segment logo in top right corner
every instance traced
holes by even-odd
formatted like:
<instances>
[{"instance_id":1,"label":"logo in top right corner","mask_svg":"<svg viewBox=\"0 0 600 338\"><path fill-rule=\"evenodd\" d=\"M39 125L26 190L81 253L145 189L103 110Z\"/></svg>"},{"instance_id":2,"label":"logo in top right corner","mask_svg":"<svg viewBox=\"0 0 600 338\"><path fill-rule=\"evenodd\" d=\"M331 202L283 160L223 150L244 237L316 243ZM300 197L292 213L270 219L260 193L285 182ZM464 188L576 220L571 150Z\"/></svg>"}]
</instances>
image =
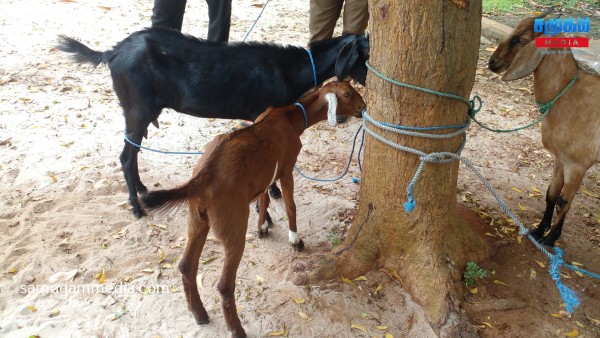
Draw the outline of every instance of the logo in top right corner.
<instances>
[{"instance_id":1,"label":"logo in top right corner","mask_svg":"<svg viewBox=\"0 0 600 338\"><path fill-rule=\"evenodd\" d=\"M589 47L589 38L578 36L574 37L556 36L552 37L561 33L570 33L574 34L590 32L590 19L586 17L584 18L576 18L554 19L545 20L543 19L535 19L534 26L534 32L538 33L542 33L547 36L541 37L537 37L535 42L537 48L582 48Z\"/></svg>"}]
</instances>

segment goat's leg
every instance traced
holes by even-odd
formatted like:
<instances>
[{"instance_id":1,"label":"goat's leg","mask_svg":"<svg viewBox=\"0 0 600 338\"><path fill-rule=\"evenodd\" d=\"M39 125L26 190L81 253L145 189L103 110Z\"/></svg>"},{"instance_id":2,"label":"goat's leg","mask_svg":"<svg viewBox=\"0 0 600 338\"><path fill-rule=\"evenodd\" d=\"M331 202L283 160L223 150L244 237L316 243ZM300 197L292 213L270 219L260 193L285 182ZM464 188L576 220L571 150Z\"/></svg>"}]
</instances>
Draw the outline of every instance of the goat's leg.
<instances>
[{"instance_id":1,"label":"goat's leg","mask_svg":"<svg viewBox=\"0 0 600 338\"><path fill-rule=\"evenodd\" d=\"M552 247L554 246L555 242L561 235L565 217L570 208L573 200L582 183L585 173L589 167L587 168L574 163L569 165L565 165L564 172L564 186L556 204L557 218L558 220L552 229L545 237L541 239L540 243Z\"/></svg>"},{"instance_id":2,"label":"goat's leg","mask_svg":"<svg viewBox=\"0 0 600 338\"><path fill-rule=\"evenodd\" d=\"M142 186L143 191L147 191L146 187L141 184L137 163L139 148L138 148L126 141L122 152L120 156L120 160L129 195L129 201L133 209L132 211L136 218L140 218L146 215L145 212L139 204L137 198L138 187ZM127 137L134 143L141 144L143 133L139 132L140 133L127 133Z\"/></svg>"},{"instance_id":3,"label":"goat's leg","mask_svg":"<svg viewBox=\"0 0 600 338\"><path fill-rule=\"evenodd\" d=\"M197 324L201 325L209 323L209 317L202 303L198 290L196 278L198 270L199 259L209 231L208 219L205 212L197 211L191 208L197 208L193 205L190 205L190 209L188 213L188 240L183 257L179 264L178 268L182 274L182 278L183 286L189 310L193 313Z\"/></svg>"},{"instance_id":4,"label":"goat's leg","mask_svg":"<svg viewBox=\"0 0 600 338\"><path fill-rule=\"evenodd\" d=\"M269 193L263 193L259 195L257 202L257 206L259 215L258 224L258 232L259 238L267 237L268 233L268 228L272 225L272 221L270 216L267 210L270 202Z\"/></svg>"},{"instance_id":5,"label":"goat's leg","mask_svg":"<svg viewBox=\"0 0 600 338\"><path fill-rule=\"evenodd\" d=\"M282 189L282 193L286 209L289 225L289 240L292 246L295 251L301 251L304 249L304 245L303 241L299 238L297 233L296 218L296 207L295 202L293 197L294 189L294 184L292 170L290 170L285 172L280 179Z\"/></svg>"},{"instance_id":6,"label":"goat's leg","mask_svg":"<svg viewBox=\"0 0 600 338\"><path fill-rule=\"evenodd\" d=\"M212 225L216 235L223 245L224 249L224 259L222 275L217 286L222 298L222 303L225 320L229 329L232 333L232 337L240 338L247 337L239 319L235 302L235 284L238 268L244 251L249 209L244 210L228 210L226 214L219 218L218 224ZM239 204L231 203L238 208Z\"/></svg>"},{"instance_id":7,"label":"goat's leg","mask_svg":"<svg viewBox=\"0 0 600 338\"><path fill-rule=\"evenodd\" d=\"M546 208L542 219L538 227L529 233L537 240L540 241L544 236L547 229L551 228L553 214L556 204L564 185L564 168L562 163L556 158L554 166L552 179L546 194Z\"/></svg>"}]
</instances>

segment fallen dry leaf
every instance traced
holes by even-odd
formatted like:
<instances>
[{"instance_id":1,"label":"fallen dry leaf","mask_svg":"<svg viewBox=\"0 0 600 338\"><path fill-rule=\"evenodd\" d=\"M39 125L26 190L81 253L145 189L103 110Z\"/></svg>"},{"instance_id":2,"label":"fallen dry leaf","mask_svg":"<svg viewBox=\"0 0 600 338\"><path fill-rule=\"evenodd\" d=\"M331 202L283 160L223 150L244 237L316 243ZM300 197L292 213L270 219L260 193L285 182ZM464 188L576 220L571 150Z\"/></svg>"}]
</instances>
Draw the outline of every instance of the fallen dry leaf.
<instances>
[{"instance_id":1,"label":"fallen dry leaf","mask_svg":"<svg viewBox=\"0 0 600 338\"><path fill-rule=\"evenodd\" d=\"M506 283L500 280L494 280L493 283L509 287L510 286Z\"/></svg>"},{"instance_id":2,"label":"fallen dry leaf","mask_svg":"<svg viewBox=\"0 0 600 338\"><path fill-rule=\"evenodd\" d=\"M343 282L344 282L353 286L355 286L355 283L351 280L347 278L342 276L341 278Z\"/></svg>"},{"instance_id":3,"label":"fallen dry leaf","mask_svg":"<svg viewBox=\"0 0 600 338\"><path fill-rule=\"evenodd\" d=\"M352 323L351 324L351 329L355 329L360 330L366 333L367 331L367 329L363 326L358 324Z\"/></svg>"},{"instance_id":4,"label":"fallen dry leaf","mask_svg":"<svg viewBox=\"0 0 600 338\"><path fill-rule=\"evenodd\" d=\"M562 334L566 337L575 337L579 336L579 332L576 328L568 332Z\"/></svg>"}]
</instances>

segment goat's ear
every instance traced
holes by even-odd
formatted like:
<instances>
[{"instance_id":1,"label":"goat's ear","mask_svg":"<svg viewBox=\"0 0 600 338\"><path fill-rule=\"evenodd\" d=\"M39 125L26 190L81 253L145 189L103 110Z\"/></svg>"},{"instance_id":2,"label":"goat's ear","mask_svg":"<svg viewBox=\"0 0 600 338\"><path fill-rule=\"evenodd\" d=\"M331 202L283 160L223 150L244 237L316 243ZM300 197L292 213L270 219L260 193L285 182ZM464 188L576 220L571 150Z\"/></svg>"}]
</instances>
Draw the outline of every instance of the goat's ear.
<instances>
[{"instance_id":1,"label":"goat's ear","mask_svg":"<svg viewBox=\"0 0 600 338\"><path fill-rule=\"evenodd\" d=\"M328 110L327 112L328 122L330 126L335 127L337 124L336 114L337 110L337 98L335 93L328 93L324 96L328 103Z\"/></svg>"},{"instance_id":2,"label":"goat's ear","mask_svg":"<svg viewBox=\"0 0 600 338\"><path fill-rule=\"evenodd\" d=\"M503 81L509 81L522 78L532 73L538 66L545 55L542 48L537 48L534 41L531 41L520 50L514 58L510 66L502 78Z\"/></svg>"},{"instance_id":3,"label":"goat's ear","mask_svg":"<svg viewBox=\"0 0 600 338\"><path fill-rule=\"evenodd\" d=\"M338 55L335 66L335 74L338 80L341 81L345 79L356 62L359 56L359 45L357 40L353 40L344 45Z\"/></svg>"}]
</instances>

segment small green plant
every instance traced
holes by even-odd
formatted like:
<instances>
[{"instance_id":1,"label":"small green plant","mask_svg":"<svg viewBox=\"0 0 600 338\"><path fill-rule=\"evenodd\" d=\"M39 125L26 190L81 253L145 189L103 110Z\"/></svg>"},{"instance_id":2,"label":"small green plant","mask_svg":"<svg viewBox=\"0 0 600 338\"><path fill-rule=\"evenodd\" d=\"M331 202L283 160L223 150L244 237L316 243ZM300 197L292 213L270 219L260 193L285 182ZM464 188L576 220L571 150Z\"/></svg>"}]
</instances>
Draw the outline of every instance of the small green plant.
<instances>
[{"instance_id":1,"label":"small green plant","mask_svg":"<svg viewBox=\"0 0 600 338\"><path fill-rule=\"evenodd\" d=\"M338 245L341 244L341 239L339 235L339 234L336 233L332 231L333 232L329 232L326 236L327 240L329 241L332 246L332 248L334 248Z\"/></svg>"},{"instance_id":2,"label":"small green plant","mask_svg":"<svg viewBox=\"0 0 600 338\"><path fill-rule=\"evenodd\" d=\"M475 283L474 278L483 279L487 277L487 272L472 261L467 263L466 267L465 272L463 275L465 279L466 284L469 286L475 286Z\"/></svg>"}]
</instances>

